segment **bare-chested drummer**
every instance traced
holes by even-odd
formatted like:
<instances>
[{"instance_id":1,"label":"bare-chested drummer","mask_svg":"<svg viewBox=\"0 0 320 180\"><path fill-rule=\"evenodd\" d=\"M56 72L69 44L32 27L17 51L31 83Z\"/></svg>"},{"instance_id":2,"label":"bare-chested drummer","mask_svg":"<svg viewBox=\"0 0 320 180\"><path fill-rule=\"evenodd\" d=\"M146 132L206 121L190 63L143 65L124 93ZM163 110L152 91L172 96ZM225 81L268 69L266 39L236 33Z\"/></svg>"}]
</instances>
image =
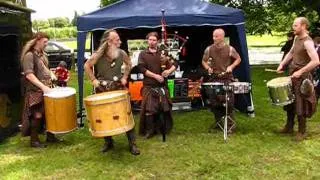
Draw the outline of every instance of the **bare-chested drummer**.
<instances>
[{"instance_id":1,"label":"bare-chested drummer","mask_svg":"<svg viewBox=\"0 0 320 180\"><path fill-rule=\"evenodd\" d=\"M294 20L292 27L294 32L296 36L292 47L278 67L277 70L281 74L283 71L285 66L289 64L289 73L291 77L294 95L295 95L295 102L287 106L287 122L283 129L279 133L286 133L293 134L294 120L296 114L298 118L298 132L294 140L301 141L306 137L306 118L312 116L316 109L316 99L315 92L313 89L311 72L319 65L319 58L315 49L314 44L308 33L309 21L304 17L299 17ZM309 87L307 91L303 92L301 90L301 86L304 80L304 83L303 87Z\"/></svg>"},{"instance_id":2,"label":"bare-chested drummer","mask_svg":"<svg viewBox=\"0 0 320 180\"><path fill-rule=\"evenodd\" d=\"M205 70L207 71L208 75L204 80L208 82L214 82L229 83L233 80L233 76L232 71L241 63L241 59L235 48L225 43L224 39L225 35L224 30L219 28L213 31L213 39L214 43L206 48L202 60L202 64ZM212 110L214 114L216 122L209 128L210 132L214 128L218 127L217 125L222 119L225 114L225 107L223 106L225 95L215 95L212 97L208 97L210 98ZM228 120L228 133L232 133L235 129L235 127L233 113L234 96L233 93L230 93L230 100L228 104L228 111L230 116L232 117L233 121Z\"/></svg>"}]
</instances>

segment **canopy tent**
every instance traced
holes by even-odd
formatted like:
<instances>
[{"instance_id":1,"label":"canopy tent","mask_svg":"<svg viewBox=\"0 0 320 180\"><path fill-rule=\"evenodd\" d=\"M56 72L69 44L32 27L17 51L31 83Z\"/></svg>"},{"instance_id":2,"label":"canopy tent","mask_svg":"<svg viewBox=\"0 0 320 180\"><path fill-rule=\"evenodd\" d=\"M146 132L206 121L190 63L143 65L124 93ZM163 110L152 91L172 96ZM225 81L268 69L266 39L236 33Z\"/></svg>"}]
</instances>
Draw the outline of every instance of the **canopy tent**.
<instances>
[{"instance_id":1,"label":"canopy tent","mask_svg":"<svg viewBox=\"0 0 320 180\"><path fill-rule=\"evenodd\" d=\"M164 0L160 1L156 0L123 0L116 3L93 12L79 17L77 22L78 36L78 65L79 103L80 110L83 106L82 102L83 96L83 69L84 55L86 36L88 32L94 32L93 35L97 37L102 34L102 30L113 28L118 30L122 41L125 46L127 39L131 39L144 38L147 32L154 30L159 30L161 26L160 22L162 18L161 9L165 10L165 19L168 30L177 29L186 35L194 36L193 41L191 36L191 44L196 43L192 46L191 57L194 58L192 54L198 56L198 65L204 49L212 40L212 30L218 27L222 28L226 31L226 35L230 37L230 43L240 54L242 61L240 65L234 72L235 77L242 81L251 82L248 54L244 23L244 16L241 10L230 8L200 0ZM249 94L237 97L236 106L240 111L247 111L247 107L252 105Z\"/></svg>"}]
</instances>

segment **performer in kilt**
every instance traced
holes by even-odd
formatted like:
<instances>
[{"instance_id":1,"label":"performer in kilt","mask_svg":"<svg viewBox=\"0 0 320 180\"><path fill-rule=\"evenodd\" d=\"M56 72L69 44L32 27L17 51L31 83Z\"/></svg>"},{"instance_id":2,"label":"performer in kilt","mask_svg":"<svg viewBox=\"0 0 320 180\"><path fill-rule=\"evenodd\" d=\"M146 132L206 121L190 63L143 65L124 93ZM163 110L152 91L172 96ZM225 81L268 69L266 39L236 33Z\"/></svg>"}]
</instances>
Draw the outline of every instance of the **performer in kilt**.
<instances>
[{"instance_id":1,"label":"performer in kilt","mask_svg":"<svg viewBox=\"0 0 320 180\"><path fill-rule=\"evenodd\" d=\"M319 58L315 50L313 41L308 34L309 21L304 17L299 17L294 20L292 27L296 36L293 45L288 53L278 67L277 70L280 74L283 72L285 65L289 64L289 73L291 77L294 95L295 95L295 102L287 106L287 122L283 129L279 132L284 133L293 133L294 121L295 116L299 117L298 118L298 132L296 135L295 140L299 141L303 140L306 136L306 118L310 118L314 113L316 109L316 100L315 93L312 82L312 77L311 73L319 64Z\"/></svg>"},{"instance_id":2,"label":"performer in kilt","mask_svg":"<svg viewBox=\"0 0 320 180\"><path fill-rule=\"evenodd\" d=\"M44 33L38 31L33 37L30 41L27 42L22 51L21 58L21 62L24 76L25 76L24 84L25 90L25 95L24 106L22 116L22 136L30 136L31 140L31 147L40 148L46 147L46 145L40 142L38 134L44 129L44 102L43 93L49 92L52 84L51 79L55 79L53 73L49 70L48 65L48 60L45 54L44 50L48 43L49 36ZM51 132L47 132L47 142L60 142L61 140L57 139Z\"/></svg>"},{"instance_id":3,"label":"performer in kilt","mask_svg":"<svg viewBox=\"0 0 320 180\"><path fill-rule=\"evenodd\" d=\"M219 28L213 31L213 39L214 43L206 48L202 60L202 64L204 68L207 72L207 76L205 76L204 81L207 82L218 82L222 83L227 84L235 80L232 73L234 69L240 64L241 60L240 56L235 49L231 46L226 44L224 40L225 34L224 30ZM217 123L219 123L222 119L225 114L226 109L223 105L226 101L225 94L214 94L210 97L211 109L214 114L215 120L216 122L210 127L209 132L213 128L217 127ZM234 121L233 112L234 96L232 92L229 92L229 96L228 111L230 114ZM229 133L232 133L235 129L235 125L232 121L228 121L228 125Z\"/></svg>"},{"instance_id":4,"label":"performer in kilt","mask_svg":"<svg viewBox=\"0 0 320 180\"><path fill-rule=\"evenodd\" d=\"M160 132L167 133L172 129L173 125L173 121L171 111L172 105L166 85L166 78L178 67L178 63L170 58L160 51L158 47L158 43L159 37L157 32L150 32L146 37L148 44L148 48L144 51L140 53L138 60L138 66L140 70L144 75L142 94L143 99L142 102L142 109L140 115L140 126L139 133L146 138L150 138L155 134ZM166 123L160 121L160 117L162 114L162 118Z\"/></svg>"},{"instance_id":5,"label":"performer in kilt","mask_svg":"<svg viewBox=\"0 0 320 180\"><path fill-rule=\"evenodd\" d=\"M127 83L127 79L130 72L131 66L131 61L126 52L120 49L121 42L118 33L114 30L109 30L104 33L102 38L98 49L85 64L84 67L85 71L92 83L95 89L96 93L118 90L124 89ZM137 148L134 130L134 128L126 133L128 139L130 152L134 155L139 155L140 153L139 149ZM102 152L106 152L114 147L112 136L104 137L105 143L102 149ZM121 70L124 64L124 69L123 76ZM94 72L92 71L94 66Z\"/></svg>"}]
</instances>

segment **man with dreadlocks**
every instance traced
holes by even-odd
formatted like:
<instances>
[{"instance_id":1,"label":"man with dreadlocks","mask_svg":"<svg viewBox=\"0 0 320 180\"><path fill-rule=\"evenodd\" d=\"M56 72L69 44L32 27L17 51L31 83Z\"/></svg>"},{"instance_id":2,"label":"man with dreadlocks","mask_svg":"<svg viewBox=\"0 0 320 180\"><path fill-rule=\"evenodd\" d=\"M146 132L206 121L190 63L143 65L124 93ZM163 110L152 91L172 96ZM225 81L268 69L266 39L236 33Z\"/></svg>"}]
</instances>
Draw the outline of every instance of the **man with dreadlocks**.
<instances>
[{"instance_id":1,"label":"man with dreadlocks","mask_svg":"<svg viewBox=\"0 0 320 180\"><path fill-rule=\"evenodd\" d=\"M47 45L49 37L44 33L38 31L31 40L27 42L22 51L21 58L22 69L26 79L25 84L25 97L24 108L22 116L22 135L26 136L30 135L31 139L31 147L40 148L46 147L46 145L41 143L38 136L39 131L44 128L40 127L43 123L44 117L44 104L43 93L46 93L50 91L50 86L52 85L51 80L54 76L48 67L48 60L44 52L44 50ZM47 131L47 142L57 142L62 141L53 136L55 135Z\"/></svg>"},{"instance_id":2,"label":"man with dreadlocks","mask_svg":"<svg viewBox=\"0 0 320 180\"><path fill-rule=\"evenodd\" d=\"M126 52L120 49L121 42L119 36L115 30L109 30L104 33L102 38L98 49L85 64L84 67L85 71L92 83L94 87L96 92L98 93L123 89L127 83L127 79L130 72L131 66L131 61ZM135 138L134 129L126 132L129 143L130 150L131 154L139 156L140 152L135 143ZM111 136L103 138L105 139L105 143L103 147L102 152L106 152L113 148L113 141ZM108 82L107 85L109 87L102 87L100 84L101 80ZM121 68L123 65L124 62L125 68L122 76ZM121 85L117 82L119 78ZM93 66L95 71L93 73Z\"/></svg>"}]
</instances>

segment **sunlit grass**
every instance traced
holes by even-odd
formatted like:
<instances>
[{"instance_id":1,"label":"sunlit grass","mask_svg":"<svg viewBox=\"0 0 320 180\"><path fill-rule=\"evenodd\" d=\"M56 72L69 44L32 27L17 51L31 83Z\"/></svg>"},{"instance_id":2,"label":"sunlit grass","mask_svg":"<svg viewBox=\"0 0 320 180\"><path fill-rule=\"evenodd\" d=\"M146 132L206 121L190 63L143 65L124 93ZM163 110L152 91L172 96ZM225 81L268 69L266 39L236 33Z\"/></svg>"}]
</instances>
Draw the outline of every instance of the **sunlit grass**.
<instances>
[{"instance_id":1,"label":"sunlit grass","mask_svg":"<svg viewBox=\"0 0 320 180\"><path fill-rule=\"evenodd\" d=\"M283 44L287 39L286 35L278 34L280 35L270 35L264 34L266 35L247 35L247 42L248 46L262 46L266 47L271 46L279 46L283 45Z\"/></svg>"}]
</instances>

